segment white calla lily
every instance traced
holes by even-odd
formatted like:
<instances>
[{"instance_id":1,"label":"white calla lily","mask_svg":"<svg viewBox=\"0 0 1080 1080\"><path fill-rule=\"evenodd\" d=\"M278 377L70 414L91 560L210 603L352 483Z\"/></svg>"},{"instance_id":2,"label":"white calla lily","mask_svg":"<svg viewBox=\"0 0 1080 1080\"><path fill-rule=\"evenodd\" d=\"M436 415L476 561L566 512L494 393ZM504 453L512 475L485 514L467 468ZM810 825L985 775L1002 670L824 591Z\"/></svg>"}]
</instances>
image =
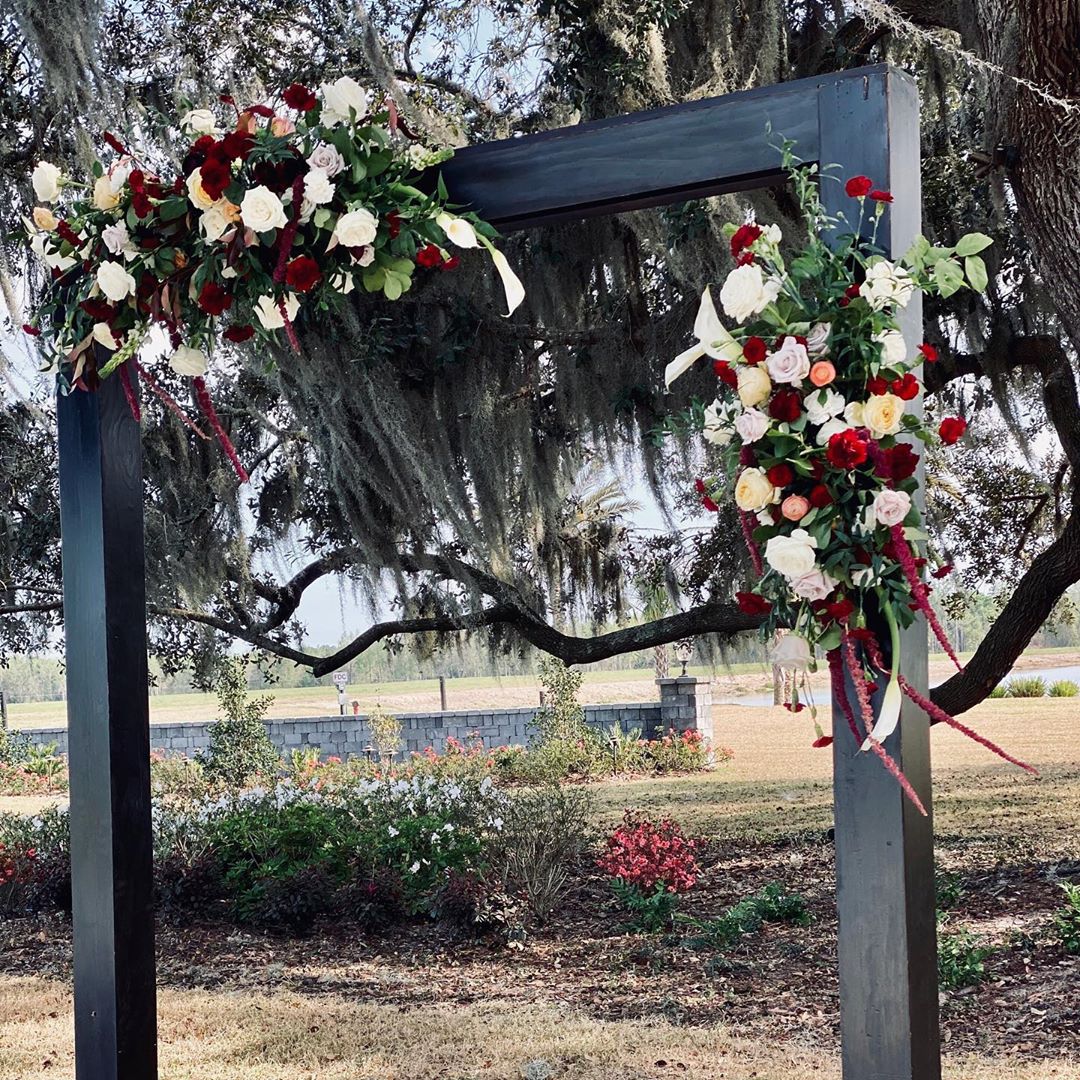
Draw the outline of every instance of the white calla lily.
<instances>
[{"instance_id":1,"label":"white calla lily","mask_svg":"<svg viewBox=\"0 0 1080 1080\"><path fill-rule=\"evenodd\" d=\"M673 381L687 371L697 360L706 355L714 359L725 359L733 363L742 357L742 348L720 321L713 302L710 289L705 287L693 330L697 343L678 355L665 369L665 386L669 388Z\"/></svg>"},{"instance_id":2,"label":"white calla lily","mask_svg":"<svg viewBox=\"0 0 1080 1080\"><path fill-rule=\"evenodd\" d=\"M900 633L895 614L887 602L881 605L890 630L891 640L891 658L892 670L873 729L872 738L879 743L883 743L887 737L895 731L899 723L903 697L898 677L900 662ZM869 749L871 741L870 735L863 742L861 749L865 751Z\"/></svg>"},{"instance_id":3,"label":"white calla lily","mask_svg":"<svg viewBox=\"0 0 1080 1080\"><path fill-rule=\"evenodd\" d=\"M474 233L475 238L488 250L496 270L499 274L503 285L508 307L507 316L511 315L522 302L526 295L524 287L509 264L504 254L500 251L484 236Z\"/></svg>"},{"instance_id":4,"label":"white calla lily","mask_svg":"<svg viewBox=\"0 0 1080 1080\"><path fill-rule=\"evenodd\" d=\"M442 212L436 216L435 221L436 225L441 228L452 243L461 248L474 248L479 246L478 237L472 225L465 219Z\"/></svg>"}]
</instances>

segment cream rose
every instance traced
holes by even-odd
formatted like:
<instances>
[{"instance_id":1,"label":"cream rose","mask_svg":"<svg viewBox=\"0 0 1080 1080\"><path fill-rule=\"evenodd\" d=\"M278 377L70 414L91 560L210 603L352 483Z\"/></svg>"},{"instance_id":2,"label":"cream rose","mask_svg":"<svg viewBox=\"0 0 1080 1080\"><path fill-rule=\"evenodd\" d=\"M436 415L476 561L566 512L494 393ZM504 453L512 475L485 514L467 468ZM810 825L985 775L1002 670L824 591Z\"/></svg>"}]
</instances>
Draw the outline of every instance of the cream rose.
<instances>
[{"instance_id":1,"label":"cream rose","mask_svg":"<svg viewBox=\"0 0 1080 1080\"><path fill-rule=\"evenodd\" d=\"M265 232L283 227L289 222L279 197L267 187L260 185L247 191L241 203L240 212L243 224L257 233Z\"/></svg>"},{"instance_id":2,"label":"cream rose","mask_svg":"<svg viewBox=\"0 0 1080 1080\"><path fill-rule=\"evenodd\" d=\"M771 381L766 370L760 365L742 367L738 373L738 382L737 389L738 395L744 407L750 408L763 402L769 397L772 387Z\"/></svg>"},{"instance_id":3,"label":"cream rose","mask_svg":"<svg viewBox=\"0 0 1080 1080\"><path fill-rule=\"evenodd\" d=\"M172 354L169 359L169 364L172 370L179 375L191 377L201 377L206 374L208 365L206 357L201 350L185 345L180 345Z\"/></svg>"},{"instance_id":4,"label":"cream rose","mask_svg":"<svg viewBox=\"0 0 1080 1080\"><path fill-rule=\"evenodd\" d=\"M33 221L37 228L46 231L52 231L56 229L58 222L54 213L49 208L37 206L33 208L32 215Z\"/></svg>"},{"instance_id":5,"label":"cream rose","mask_svg":"<svg viewBox=\"0 0 1080 1080\"><path fill-rule=\"evenodd\" d=\"M207 109L188 110L180 119L181 129L187 134L195 134L199 135L210 134L215 134L216 128L216 118L213 112Z\"/></svg>"},{"instance_id":6,"label":"cream rose","mask_svg":"<svg viewBox=\"0 0 1080 1080\"><path fill-rule=\"evenodd\" d=\"M781 286L779 281L766 279L760 267L752 264L737 267L730 272L721 290L720 298L723 309L728 316L740 322L761 311L778 296Z\"/></svg>"},{"instance_id":7,"label":"cream rose","mask_svg":"<svg viewBox=\"0 0 1080 1080\"><path fill-rule=\"evenodd\" d=\"M787 633L780 640L773 649L770 656L771 663L778 667L787 669L804 671L808 670L812 655L810 645L806 638L794 633Z\"/></svg>"},{"instance_id":8,"label":"cream rose","mask_svg":"<svg viewBox=\"0 0 1080 1080\"><path fill-rule=\"evenodd\" d=\"M885 259L879 259L867 269L865 279L858 290L860 294L874 310L880 310L891 303L903 308L909 302L914 290L914 282L907 271Z\"/></svg>"},{"instance_id":9,"label":"cream rose","mask_svg":"<svg viewBox=\"0 0 1080 1080\"><path fill-rule=\"evenodd\" d=\"M911 506L911 498L906 492L889 489L883 489L876 494L873 505L874 517L878 523L890 527L902 523L910 510Z\"/></svg>"},{"instance_id":10,"label":"cream rose","mask_svg":"<svg viewBox=\"0 0 1080 1080\"><path fill-rule=\"evenodd\" d=\"M334 229L333 236L339 243L349 248L361 247L373 243L377 235L378 223L377 217L367 209L361 208L345 213L339 217Z\"/></svg>"},{"instance_id":11,"label":"cream rose","mask_svg":"<svg viewBox=\"0 0 1080 1080\"><path fill-rule=\"evenodd\" d=\"M459 247L466 248L478 248L478 242L475 231L469 222L461 218L455 217L445 212L439 214L435 219L436 224L443 230L452 243Z\"/></svg>"},{"instance_id":12,"label":"cream rose","mask_svg":"<svg viewBox=\"0 0 1080 1080\"><path fill-rule=\"evenodd\" d=\"M114 208L120 202L120 196L113 188L110 179L107 175L103 175L95 181L92 200L96 209L104 211Z\"/></svg>"},{"instance_id":13,"label":"cream rose","mask_svg":"<svg viewBox=\"0 0 1080 1080\"><path fill-rule=\"evenodd\" d=\"M254 308L257 317L264 328L269 330L282 329L285 324L284 319L278 305L278 299L271 295L263 295L259 299ZM285 299L285 308L290 322L294 321L300 305L297 295L290 292Z\"/></svg>"},{"instance_id":14,"label":"cream rose","mask_svg":"<svg viewBox=\"0 0 1080 1080\"><path fill-rule=\"evenodd\" d=\"M345 169L346 165L344 158L334 145L326 143L320 143L313 150L307 161L310 168L319 170L332 178Z\"/></svg>"},{"instance_id":15,"label":"cream rose","mask_svg":"<svg viewBox=\"0 0 1080 1080\"><path fill-rule=\"evenodd\" d=\"M800 387L803 379L809 374L810 362L806 347L791 336L785 336L780 348L769 355L766 361L767 369L774 383L785 383Z\"/></svg>"},{"instance_id":16,"label":"cream rose","mask_svg":"<svg viewBox=\"0 0 1080 1080\"><path fill-rule=\"evenodd\" d=\"M864 403L860 402L850 402L845 406L844 413L844 417L850 427L856 428L864 426L864 420L863 416L864 408Z\"/></svg>"},{"instance_id":17,"label":"cream rose","mask_svg":"<svg viewBox=\"0 0 1080 1080\"><path fill-rule=\"evenodd\" d=\"M367 114L369 104L369 95L356 81L346 75L332 83L323 83L320 88L323 105L321 116L323 122L331 126L349 122L351 118L350 109L357 119Z\"/></svg>"},{"instance_id":18,"label":"cream rose","mask_svg":"<svg viewBox=\"0 0 1080 1080\"><path fill-rule=\"evenodd\" d=\"M804 529L795 529L791 534L772 537L766 543L764 554L766 562L775 570L790 580L802 577L816 568L816 555L817 541Z\"/></svg>"},{"instance_id":19,"label":"cream rose","mask_svg":"<svg viewBox=\"0 0 1080 1080\"><path fill-rule=\"evenodd\" d=\"M226 231L230 228L232 223L227 215L223 212L221 208L215 205L206 210L201 214L199 224L200 230L207 241L211 243L218 241Z\"/></svg>"},{"instance_id":20,"label":"cream rose","mask_svg":"<svg viewBox=\"0 0 1080 1080\"><path fill-rule=\"evenodd\" d=\"M762 470L751 467L743 470L737 481L735 489L735 500L738 507L746 512L757 512L779 500L779 492L768 479Z\"/></svg>"},{"instance_id":21,"label":"cream rose","mask_svg":"<svg viewBox=\"0 0 1080 1080\"><path fill-rule=\"evenodd\" d=\"M735 419L735 428L744 444L750 444L757 441L764 436L768 429L771 421L768 415L754 408L747 408Z\"/></svg>"},{"instance_id":22,"label":"cream rose","mask_svg":"<svg viewBox=\"0 0 1080 1080\"><path fill-rule=\"evenodd\" d=\"M35 194L38 200L42 202L52 203L59 197L62 173L58 167L48 162L40 161L33 171L31 179Z\"/></svg>"},{"instance_id":23,"label":"cream rose","mask_svg":"<svg viewBox=\"0 0 1080 1080\"><path fill-rule=\"evenodd\" d=\"M136 282L121 263L107 260L99 265L96 274L96 282L108 299L113 302L118 302L135 293L136 289Z\"/></svg>"},{"instance_id":24,"label":"cream rose","mask_svg":"<svg viewBox=\"0 0 1080 1080\"><path fill-rule=\"evenodd\" d=\"M186 183L189 199L196 208L204 211L209 209L214 205L214 201L203 188L198 167L187 177Z\"/></svg>"},{"instance_id":25,"label":"cream rose","mask_svg":"<svg viewBox=\"0 0 1080 1080\"><path fill-rule=\"evenodd\" d=\"M304 178L304 200L316 205L330 203L335 193L335 185L330 182L327 172L317 169L311 169Z\"/></svg>"},{"instance_id":26,"label":"cream rose","mask_svg":"<svg viewBox=\"0 0 1080 1080\"><path fill-rule=\"evenodd\" d=\"M814 390L805 397L804 402L807 417L810 423L817 425L825 424L842 414L846 405L845 399L840 393L832 389Z\"/></svg>"},{"instance_id":27,"label":"cream rose","mask_svg":"<svg viewBox=\"0 0 1080 1080\"><path fill-rule=\"evenodd\" d=\"M907 358L907 349L903 334L897 330L886 330L874 335L874 340L881 345L882 355L882 362L888 367L897 368L904 364Z\"/></svg>"},{"instance_id":28,"label":"cream rose","mask_svg":"<svg viewBox=\"0 0 1080 1080\"><path fill-rule=\"evenodd\" d=\"M879 438L886 435L894 435L901 429L905 406L904 400L893 394L887 393L882 395L872 395L863 406L863 425L868 428L875 437Z\"/></svg>"},{"instance_id":29,"label":"cream rose","mask_svg":"<svg viewBox=\"0 0 1080 1080\"><path fill-rule=\"evenodd\" d=\"M836 581L831 576L819 569L814 569L809 572L796 578L791 579L790 584L793 592L801 598L813 601L826 599L836 586Z\"/></svg>"}]
</instances>

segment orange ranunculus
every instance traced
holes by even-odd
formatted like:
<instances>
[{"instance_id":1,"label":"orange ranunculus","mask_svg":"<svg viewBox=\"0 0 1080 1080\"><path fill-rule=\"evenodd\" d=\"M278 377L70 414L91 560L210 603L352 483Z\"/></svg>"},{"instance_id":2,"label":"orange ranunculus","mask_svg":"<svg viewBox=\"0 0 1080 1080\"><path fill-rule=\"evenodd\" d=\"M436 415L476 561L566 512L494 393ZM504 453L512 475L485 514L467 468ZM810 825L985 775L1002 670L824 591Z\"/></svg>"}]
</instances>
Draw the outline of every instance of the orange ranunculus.
<instances>
[{"instance_id":1,"label":"orange ranunculus","mask_svg":"<svg viewBox=\"0 0 1080 1080\"><path fill-rule=\"evenodd\" d=\"M830 361L825 360L821 360L814 363L810 369L809 376L811 383L815 386L821 388L830 384L836 379L836 370L834 366Z\"/></svg>"}]
</instances>

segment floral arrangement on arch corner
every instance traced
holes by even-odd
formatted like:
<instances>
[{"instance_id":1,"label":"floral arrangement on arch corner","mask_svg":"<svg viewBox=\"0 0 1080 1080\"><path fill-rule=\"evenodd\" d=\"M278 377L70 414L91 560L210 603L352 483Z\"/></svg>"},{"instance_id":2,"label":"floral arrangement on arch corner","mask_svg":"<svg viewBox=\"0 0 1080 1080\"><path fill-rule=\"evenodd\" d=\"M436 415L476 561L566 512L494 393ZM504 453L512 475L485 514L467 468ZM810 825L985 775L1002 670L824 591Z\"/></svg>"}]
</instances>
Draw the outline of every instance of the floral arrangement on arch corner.
<instances>
[{"instance_id":1,"label":"floral arrangement on arch corner","mask_svg":"<svg viewBox=\"0 0 1080 1080\"><path fill-rule=\"evenodd\" d=\"M698 491L707 510L734 498L758 584L736 598L744 613L763 616L761 635L767 642L787 627L773 650L773 663L801 674L815 667L815 649L827 654L835 699L861 750L875 753L921 811L921 800L883 744L898 725L903 694L938 721L954 726L1015 764L1030 769L946 713L914 688L901 674L901 632L921 612L958 670L962 667L929 601L930 587L924 577L933 559L915 496L919 459L911 443L954 445L967 428L959 416L942 419L936 433L926 428L919 402L921 364L937 362L936 349L924 342L912 357L896 318L918 291L947 297L965 286L980 291L987 286L987 269L979 254L992 240L979 233L966 234L952 247L933 246L920 235L901 259L891 260L876 242L880 222L894 196L861 175L845 180L855 217L829 216L822 205L816 167L800 165L787 142L781 156L798 198L809 236L807 246L788 262L780 253L780 228L752 223L724 226L736 264L720 290L720 304L735 328L725 328L706 287L693 331L698 342L667 365L667 386L702 357L710 357L718 380L717 400L668 421L667 430L697 430L723 453L722 474L697 480ZM834 741L822 729L804 676L818 748ZM884 620L889 641L881 641L871 628ZM797 683L787 708L801 712ZM943 577L952 567L938 564L930 576ZM855 691L854 706L845 688L845 674ZM873 694L884 693L875 720ZM841 182L828 174L820 182Z\"/></svg>"},{"instance_id":2,"label":"floral arrangement on arch corner","mask_svg":"<svg viewBox=\"0 0 1080 1080\"><path fill-rule=\"evenodd\" d=\"M163 328L171 341L171 369L195 379L196 398L241 477L247 477L215 414L203 379L218 336L236 344L258 336L273 341L281 332L299 353L294 324L301 310L309 317L335 310L355 287L395 301L411 287L416 271L452 271L460 259L450 249L486 247L502 280L511 314L524 297L523 287L493 242L497 232L471 212L456 213L440 178L432 194L417 187L420 172L451 157L451 150L429 150L415 139L389 99L380 106L355 80L345 76L314 91L294 82L277 102L240 108L230 96L219 99L226 123L211 109L191 109L180 118L180 174L160 176L110 132L103 137L115 155L111 163L95 162L91 182L75 181L50 162L38 162L31 177L38 204L27 222L31 248L51 272L45 295L24 331L39 338L48 368L58 371L62 392L90 388L117 370L134 415L139 416L129 368L174 412L195 427L137 357L154 324ZM112 353L99 367L95 343Z\"/></svg>"}]
</instances>

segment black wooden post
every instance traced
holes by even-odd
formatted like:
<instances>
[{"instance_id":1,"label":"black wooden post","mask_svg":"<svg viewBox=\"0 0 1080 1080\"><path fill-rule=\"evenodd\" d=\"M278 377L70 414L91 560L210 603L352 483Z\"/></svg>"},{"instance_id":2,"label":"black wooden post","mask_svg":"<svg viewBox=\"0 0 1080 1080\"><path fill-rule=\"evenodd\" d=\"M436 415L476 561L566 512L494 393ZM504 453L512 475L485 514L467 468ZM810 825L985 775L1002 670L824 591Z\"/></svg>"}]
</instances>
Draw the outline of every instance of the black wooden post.
<instances>
[{"instance_id":1,"label":"black wooden post","mask_svg":"<svg viewBox=\"0 0 1080 1080\"><path fill-rule=\"evenodd\" d=\"M125 400L120 378L114 375L94 393L78 391L58 399L62 551L67 667L74 962L76 1080L153 1080L157 1075L155 974L144 560L142 462L139 429Z\"/></svg>"},{"instance_id":2,"label":"black wooden post","mask_svg":"<svg viewBox=\"0 0 1080 1080\"><path fill-rule=\"evenodd\" d=\"M862 753L837 706L833 704L834 781L843 1072L845 1080L939 1080L941 1073L939 1032L932 820L919 814L874 756ZM863 174L896 196L878 231L878 243L898 258L921 229L920 153L917 91L910 77L894 71L834 83L820 92L821 163L838 163L843 178ZM912 783L929 812L931 807L929 727L927 716L905 698L900 725L885 745ZM921 616L901 640L902 669L909 682L925 693L927 688L927 627ZM921 341L921 304L916 293L901 319L910 356ZM822 185L827 208L851 215L854 204L836 180L824 179ZM880 641L889 642L884 624L877 627Z\"/></svg>"}]
</instances>

